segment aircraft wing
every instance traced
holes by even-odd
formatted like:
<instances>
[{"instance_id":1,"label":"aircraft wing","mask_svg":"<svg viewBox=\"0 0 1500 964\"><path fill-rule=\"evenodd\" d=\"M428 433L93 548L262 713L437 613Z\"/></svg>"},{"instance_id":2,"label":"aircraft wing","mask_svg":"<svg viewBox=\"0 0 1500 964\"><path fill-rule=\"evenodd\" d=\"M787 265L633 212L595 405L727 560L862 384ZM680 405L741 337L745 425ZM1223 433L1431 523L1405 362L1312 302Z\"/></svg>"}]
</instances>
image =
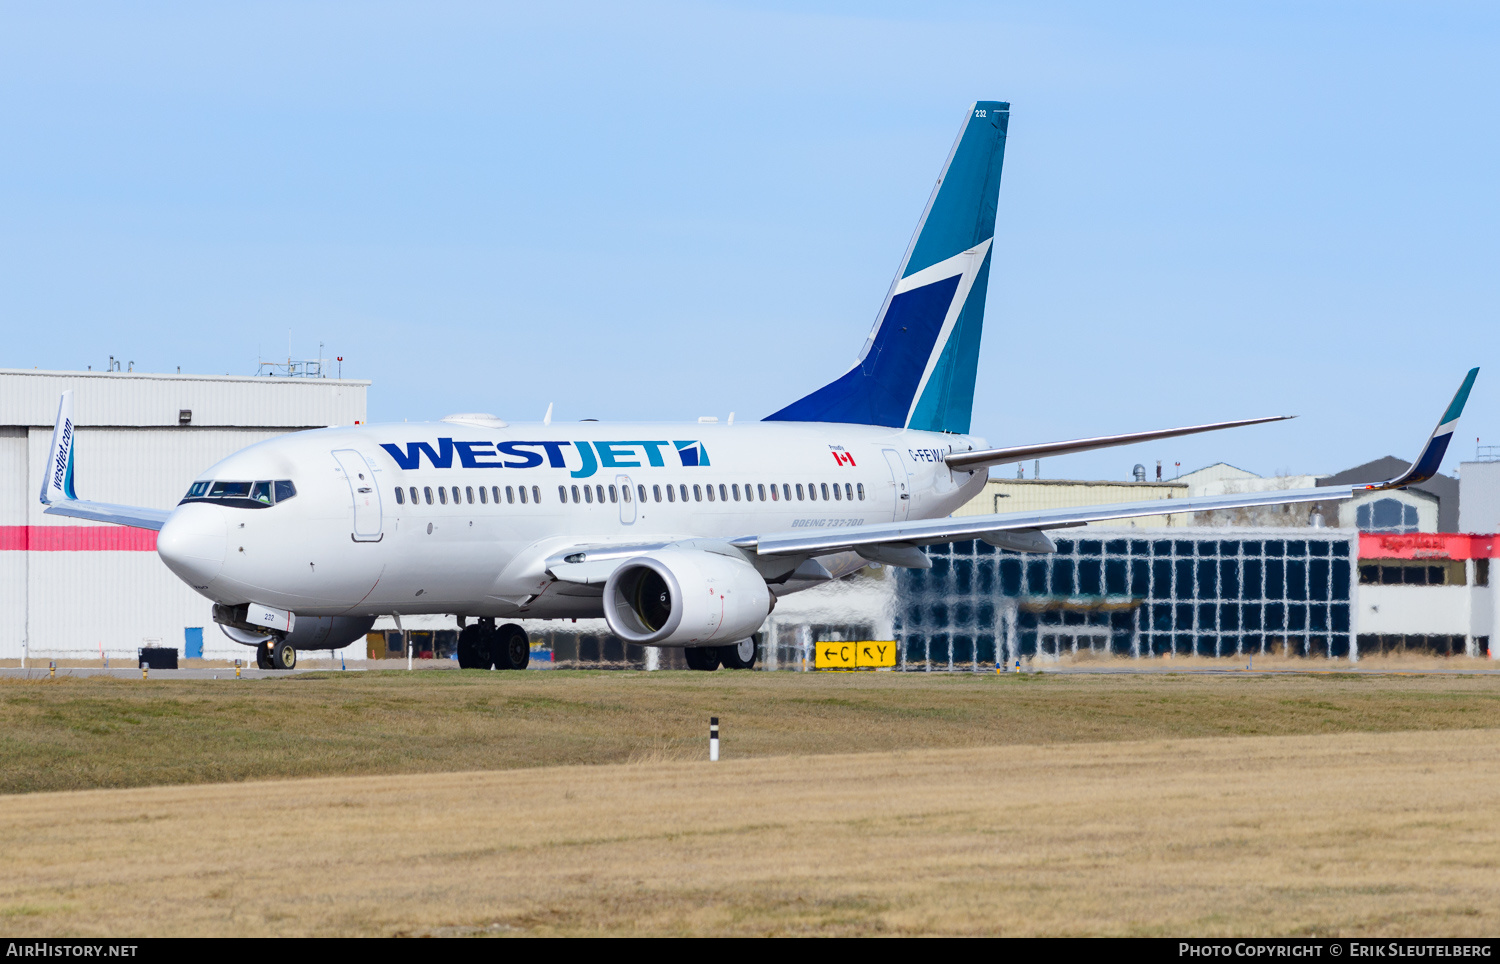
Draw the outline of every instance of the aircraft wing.
<instances>
[{"instance_id":1,"label":"aircraft wing","mask_svg":"<svg viewBox=\"0 0 1500 964\"><path fill-rule=\"evenodd\" d=\"M163 510L78 500L66 500L49 504L43 513L159 531L170 514L170 510Z\"/></svg>"},{"instance_id":2,"label":"aircraft wing","mask_svg":"<svg viewBox=\"0 0 1500 964\"><path fill-rule=\"evenodd\" d=\"M45 513L160 531L171 511L77 500L74 486L74 423L72 417L72 390L62 393L40 494Z\"/></svg>"},{"instance_id":3,"label":"aircraft wing","mask_svg":"<svg viewBox=\"0 0 1500 964\"><path fill-rule=\"evenodd\" d=\"M1416 459L1404 473L1390 480L1357 485L1150 501L1143 502L876 524L845 528L827 528L768 533L734 540L732 544L760 555L818 554L851 550L873 560L921 569L931 565L917 547L978 538L1001 547L1020 551L1047 552L1056 548L1042 530L1165 513L1196 512L1295 503L1343 501L1362 491L1400 488L1429 479L1437 472L1478 373L1476 368L1470 370ZM949 457L952 467L960 458L980 456L973 464L988 464L1007 449ZM1223 424L1155 433L1162 437L1228 426ZM1117 444L1105 439L1079 440L1074 451L1103 446L1092 443Z\"/></svg>"},{"instance_id":4,"label":"aircraft wing","mask_svg":"<svg viewBox=\"0 0 1500 964\"><path fill-rule=\"evenodd\" d=\"M931 564L919 547L978 538L1003 548L1026 552L1052 552L1056 547L1042 530L1080 526L1086 523L1153 515L1305 502L1334 502L1350 498L1366 486L1341 486L1310 489L1146 501L1061 509L798 530L760 534L729 540L731 545L762 557L809 556L794 575L815 580L833 577L817 571L816 556L853 551L867 559L910 568L928 568ZM546 560L545 571L556 580L601 587L620 564L639 554L667 547L668 542L575 546L555 553Z\"/></svg>"},{"instance_id":5,"label":"aircraft wing","mask_svg":"<svg viewBox=\"0 0 1500 964\"><path fill-rule=\"evenodd\" d=\"M1300 503L1339 502L1364 491L1400 488L1426 480L1436 473L1477 376L1478 368L1470 370L1431 436L1409 469L1395 478L1382 482L1308 489L1150 500L1138 502L841 527L812 528L748 535L728 541L736 547L763 557L788 556L816 557L850 550L870 560L914 568L926 568L931 564L919 547L978 538L1002 548L1026 552L1048 552L1056 550L1045 530L1144 516ZM632 555L664 547L665 543L629 545L581 546L558 552L547 560L547 571L556 579L588 585L602 585L618 565ZM1275 419L1259 419L1246 422L1194 427L1140 435L1162 437ZM989 450L983 453L962 453L982 457L982 463L1010 450ZM1098 440L1078 440L1085 447Z\"/></svg>"},{"instance_id":6,"label":"aircraft wing","mask_svg":"<svg viewBox=\"0 0 1500 964\"><path fill-rule=\"evenodd\" d=\"M1111 436L1106 436L965 452L951 454L944 460L951 469L966 470L1025 461L1029 459L1079 453L1118 446L1290 419L1296 417L1283 415L1263 417Z\"/></svg>"},{"instance_id":7,"label":"aircraft wing","mask_svg":"<svg viewBox=\"0 0 1500 964\"><path fill-rule=\"evenodd\" d=\"M1333 502L1351 498L1360 486L1339 486L1311 489L1155 500L1083 507L875 524L845 528L807 529L766 534L733 540L733 545L765 555L820 554L839 551L924 546L978 538L1021 551L1051 551L1053 547L1041 530L1144 516L1308 502Z\"/></svg>"}]
</instances>

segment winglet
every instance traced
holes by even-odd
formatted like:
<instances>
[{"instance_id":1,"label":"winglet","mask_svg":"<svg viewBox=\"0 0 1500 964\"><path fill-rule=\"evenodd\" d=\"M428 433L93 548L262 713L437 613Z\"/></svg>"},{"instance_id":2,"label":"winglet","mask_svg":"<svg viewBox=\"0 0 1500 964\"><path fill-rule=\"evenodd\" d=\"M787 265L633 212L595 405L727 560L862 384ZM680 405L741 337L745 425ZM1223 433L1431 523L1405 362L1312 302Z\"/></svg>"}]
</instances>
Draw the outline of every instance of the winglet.
<instances>
[{"instance_id":1,"label":"winglet","mask_svg":"<svg viewBox=\"0 0 1500 964\"><path fill-rule=\"evenodd\" d=\"M1367 485L1366 489L1377 490L1401 488L1428 480L1437 473L1477 376L1479 369L1475 367L1469 371L1420 454L1404 474L1385 482Z\"/></svg>"},{"instance_id":2,"label":"winglet","mask_svg":"<svg viewBox=\"0 0 1500 964\"><path fill-rule=\"evenodd\" d=\"M74 444L75 436L72 412L73 392L69 390L62 393L40 494L40 501L46 505L63 501L77 500L74 484Z\"/></svg>"},{"instance_id":3,"label":"winglet","mask_svg":"<svg viewBox=\"0 0 1500 964\"><path fill-rule=\"evenodd\" d=\"M39 498L47 513L67 517L160 531L172 511L78 500L74 485L74 452L76 436L72 410L73 392L69 390L62 393Z\"/></svg>"}]
</instances>

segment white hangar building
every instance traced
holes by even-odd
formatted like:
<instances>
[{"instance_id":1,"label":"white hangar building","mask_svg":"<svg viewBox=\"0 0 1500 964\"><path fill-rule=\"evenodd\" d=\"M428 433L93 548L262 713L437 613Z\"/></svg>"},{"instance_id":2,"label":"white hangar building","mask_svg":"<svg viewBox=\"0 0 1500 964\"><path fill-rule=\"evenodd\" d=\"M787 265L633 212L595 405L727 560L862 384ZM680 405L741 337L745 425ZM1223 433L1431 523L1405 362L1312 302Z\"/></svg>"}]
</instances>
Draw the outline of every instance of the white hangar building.
<instances>
[{"instance_id":1,"label":"white hangar building","mask_svg":"<svg viewBox=\"0 0 1500 964\"><path fill-rule=\"evenodd\" d=\"M286 432L365 421L368 381L297 377L176 375L111 372L74 372L0 369L0 660L64 658L134 658L139 647L159 641L189 657L244 658L250 651L226 639L211 619L211 603L173 576L155 553L155 532L45 515L37 494L62 391L74 390L76 486L81 499L164 508L177 504L195 477L212 464L246 446Z\"/></svg>"}]
</instances>

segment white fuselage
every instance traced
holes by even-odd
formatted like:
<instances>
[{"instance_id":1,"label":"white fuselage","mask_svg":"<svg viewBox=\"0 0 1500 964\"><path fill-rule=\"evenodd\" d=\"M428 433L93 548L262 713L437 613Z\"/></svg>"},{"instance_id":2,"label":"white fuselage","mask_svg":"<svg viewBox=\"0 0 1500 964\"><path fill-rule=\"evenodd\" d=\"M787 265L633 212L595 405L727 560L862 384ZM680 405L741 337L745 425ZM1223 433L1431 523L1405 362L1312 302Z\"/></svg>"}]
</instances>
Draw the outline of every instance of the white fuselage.
<instances>
[{"instance_id":1,"label":"white fuselage","mask_svg":"<svg viewBox=\"0 0 1500 964\"><path fill-rule=\"evenodd\" d=\"M250 446L205 471L200 482L291 480L297 493L263 509L198 500L179 505L160 532L159 551L168 565L199 592L220 604L256 603L310 616L441 613L503 617L595 617L603 614L599 591L572 592L546 574L546 559L574 547L663 544L689 539L729 540L757 534L944 517L977 494L986 472L950 472L942 460L947 453L984 447L973 437L850 424L773 422L517 424L446 422L398 423L305 431Z\"/></svg>"}]
</instances>

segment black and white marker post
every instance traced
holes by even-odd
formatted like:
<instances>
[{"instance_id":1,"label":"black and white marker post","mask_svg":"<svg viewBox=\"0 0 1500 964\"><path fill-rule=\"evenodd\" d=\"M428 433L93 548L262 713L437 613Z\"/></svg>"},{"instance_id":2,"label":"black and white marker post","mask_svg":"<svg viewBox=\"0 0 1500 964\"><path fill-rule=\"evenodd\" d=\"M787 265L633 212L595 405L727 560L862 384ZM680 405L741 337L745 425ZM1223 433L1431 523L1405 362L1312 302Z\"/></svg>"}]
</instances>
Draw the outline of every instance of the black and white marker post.
<instances>
[{"instance_id":1,"label":"black and white marker post","mask_svg":"<svg viewBox=\"0 0 1500 964\"><path fill-rule=\"evenodd\" d=\"M718 717L711 717L710 722L709 747L709 756L710 762L717 762L719 758L719 721Z\"/></svg>"}]
</instances>

